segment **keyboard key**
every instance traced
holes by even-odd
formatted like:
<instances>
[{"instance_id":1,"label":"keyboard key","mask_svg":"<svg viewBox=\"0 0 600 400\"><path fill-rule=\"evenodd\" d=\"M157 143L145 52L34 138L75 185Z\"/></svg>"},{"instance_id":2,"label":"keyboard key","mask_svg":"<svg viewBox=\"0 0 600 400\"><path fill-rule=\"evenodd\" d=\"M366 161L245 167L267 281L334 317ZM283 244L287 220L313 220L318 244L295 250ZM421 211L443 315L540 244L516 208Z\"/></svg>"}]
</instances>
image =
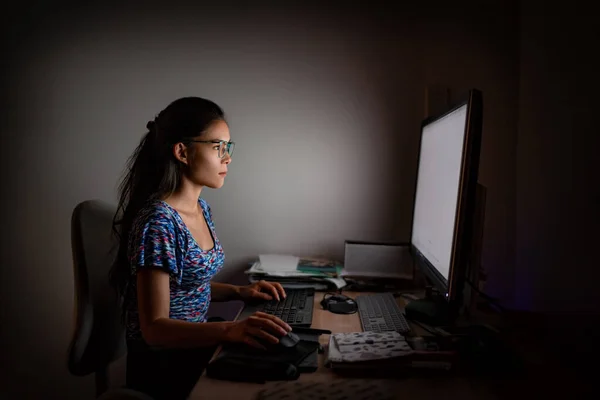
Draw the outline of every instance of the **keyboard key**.
<instances>
[{"instance_id":1,"label":"keyboard key","mask_svg":"<svg viewBox=\"0 0 600 400\"><path fill-rule=\"evenodd\" d=\"M310 327L312 323L314 295L314 289L288 289L286 298L279 301L275 300L268 301L253 308L247 306L245 311L248 316L253 310L261 311L278 317L292 326L297 326Z\"/></svg>"}]
</instances>

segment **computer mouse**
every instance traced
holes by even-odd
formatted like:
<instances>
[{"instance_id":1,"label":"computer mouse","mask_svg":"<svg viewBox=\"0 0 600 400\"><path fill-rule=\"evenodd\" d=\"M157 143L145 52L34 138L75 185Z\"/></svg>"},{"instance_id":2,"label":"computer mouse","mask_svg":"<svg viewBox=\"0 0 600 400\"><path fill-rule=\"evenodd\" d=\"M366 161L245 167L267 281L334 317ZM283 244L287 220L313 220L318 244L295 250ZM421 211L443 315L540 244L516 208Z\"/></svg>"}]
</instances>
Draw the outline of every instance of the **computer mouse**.
<instances>
[{"instance_id":1,"label":"computer mouse","mask_svg":"<svg viewBox=\"0 0 600 400\"><path fill-rule=\"evenodd\" d=\"M279 352L293 349L301 340L299 336L291 331L286 334L278 338L280 342L276 343L269 342L263 339L258 339L258 342L264 346L266 351L278 353Z\"/></svg>"},{"instance_id":2,"label":"computer mouse","mask_svg":"<svg viewBox=\"0 0 600 400\"><path fill-rule=\"evenodd\" d=\"M279 338L279 339L278 347L291 348L295 347L300 340L299 336L292 332L288 332L287 334Z\"/></svg>"},{"instance_id":3,"label":"computer mouse","mask_svg":"<svg viewBox=\"0 0 600 400\"><path fill-rule=\"evenodd\" d=\"M323 309L327 310L333 313L342 314L351 314L357 312L358 306L355 300L347 296L340 294L326 294L320 303Z\"/></svg>"}]
</instances>

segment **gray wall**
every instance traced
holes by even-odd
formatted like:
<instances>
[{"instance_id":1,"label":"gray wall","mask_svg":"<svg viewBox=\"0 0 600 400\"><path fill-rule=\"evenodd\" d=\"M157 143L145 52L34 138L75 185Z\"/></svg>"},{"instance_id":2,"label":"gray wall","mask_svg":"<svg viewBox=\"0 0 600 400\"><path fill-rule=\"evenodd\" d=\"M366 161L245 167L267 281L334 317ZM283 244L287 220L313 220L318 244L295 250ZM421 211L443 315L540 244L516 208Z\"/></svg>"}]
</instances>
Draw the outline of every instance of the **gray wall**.
<instances>
[{"instance_id":1,"label":"gray wall","mask_svg":"<svg viewBox=\"0 0 600 400\"><path fill-rule=\"evenodd\" d=\"M599 353L598 339L600 335L600 272L597 252L600 222L598 207L600 203L597 150L600 146L598 135L597 110L599 106L597 72L600 65L589 49L596 47L599 37L596 18L586 9L575 6L545 7L543 12L535 2L524 1L521 6L520 66L516 202L517 210L515 246L515 306L522 309L539 311L551 316L538 340L562 358L562 365L578 369L577 376L592 375L596 369L581 360L596 360Z\"/></svg>"},{"instance_id":2,"label":"gray wall","mask_svg":"<svg viewBox=\"0 0 600 400\"><path fill-rule=\"evenodd\" d=\"M477 87L483 91L484 103L483 133L479 174L479 182L487 188L482 263L488 277L486 291L506 304L512 305L514 286L514 234L516 217L515 192L519 66L519 31L517 15L518 11L510 3L494 7L493 2L489 2L488 11L478 13L470 9L455 15L456 9L450 9L440 15L434 14L422 28L417 38L418 48L422 58L422 80L427 84L438 83L447 85L451 90L453 99L466 88ZM416 157L414 150L410 157Z\"/></svg>"},{"instance_id":3,"label":"gray wall","mask_svg":"<svg viewBox=\"0 0 600 400\"><path fill-rule=\"evenodd\" d=\"M279 10L259 7L237 11L187 7L176 9L88 9L50 12L38 6L27 9L25 23L8 25L8 70L5 76L6 94L2 130L3 220L6 237L2 242L2 344L8 349L3 356L8 383L1 390L24 395L51 397L66 392L62 398L88 396L92 394L93 379L69 377L65 365L72 324L73 297L69 221L73 206L86 198L116 201L116 185L126 159L146 129L144 124L176 97L198 95L213 99L225 108L237 147L224 188L203 193L211 204L220 238L228 255L222 280L228 279L258 253L275 252L343 257L343 239L408 240L411 212L419 123L424 114L424 87L437 83L449 86L455 94L473 86L484 90L486 108L480 180L489 189L483 261L490 272L490 291L510 307L514 299L515 259L517 116L519 63L516 9L513 5L497 5L467 21L464 7L455 6L433 12L415 7L398 12L382 8L324 10L307 6ZM18 386L16 377L29 381L31 385Z\"/></svg>"},{"instance_id":4,"label":"gray wall","mask_svg":"<svg viewBox=\"0 0 600 400\"><path fill-rule=\"evenodd\" d=\"M597 322L600 302L598 259L597 255L600 195L597 173L598 169L597 150L599 146L597 116L599 83L597 77L598 61L589 51L600 37L595 18L583 9L547 9L542 18L538 7L531 2L524 2L521 8L522 34L520 50L519 121L517 171L516 292L515 302L519 307L561 315L574 314L585 324ZM580 345L589 348L590 342L576 339L591 333L582 327L574 330L563 326L552 329L558 336L568 330L571 346Z\"/></svg>"}]
</instances>

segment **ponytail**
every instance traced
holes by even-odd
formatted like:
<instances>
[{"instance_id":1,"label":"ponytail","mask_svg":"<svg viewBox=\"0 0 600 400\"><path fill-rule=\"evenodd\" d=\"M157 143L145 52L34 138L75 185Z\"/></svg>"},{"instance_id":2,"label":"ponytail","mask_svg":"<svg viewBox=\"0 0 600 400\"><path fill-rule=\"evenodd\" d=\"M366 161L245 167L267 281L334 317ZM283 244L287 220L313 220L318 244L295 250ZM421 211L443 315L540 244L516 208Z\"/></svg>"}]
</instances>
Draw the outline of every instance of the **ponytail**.
<instances>
[{"instance_id":1,"label":"ponytail","mask_svg":"<svg viewBox=\"0 0 600 400\"><path fill-rule=\"evenodd\" d=\"M126 173L119 186L119 196L117 209L113 221L113 233L118 240L118 252L108 278L122 301L123 311L122 317L125 318L131 270L128 258L129 238L135 220L141 209L152 201L164 198L171 194L180 186L182 170L180 162L172 155L172 145L203 133L212 122L225 119L223 110L212 101L197 97L185 97L174 101L153 120L149 121L146 126L148 130L128 160L125 169Z\"/></svg>"}]
</instances>

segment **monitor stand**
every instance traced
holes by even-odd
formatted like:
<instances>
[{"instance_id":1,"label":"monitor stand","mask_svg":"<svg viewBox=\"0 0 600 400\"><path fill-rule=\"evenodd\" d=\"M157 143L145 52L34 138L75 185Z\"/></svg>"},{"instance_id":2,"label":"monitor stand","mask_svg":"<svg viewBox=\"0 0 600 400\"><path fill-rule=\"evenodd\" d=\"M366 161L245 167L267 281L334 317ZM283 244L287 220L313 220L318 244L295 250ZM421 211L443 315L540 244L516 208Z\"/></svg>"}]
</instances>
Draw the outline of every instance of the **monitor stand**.
<instances>
[{"instance_id":1,"label":"monitor stand","mask_svg":"<svg viewBox=\"0 0 600 400\"><path fill-rule=\"evenodd\" d=\"M428 289L428 293L425 298L411 301L405 307L405 314L407 319L427 324L433 326L447 326L450 322L450 311L449 304L443 296L439 294L431 294Z\"/></svg>"}]
</instances>

